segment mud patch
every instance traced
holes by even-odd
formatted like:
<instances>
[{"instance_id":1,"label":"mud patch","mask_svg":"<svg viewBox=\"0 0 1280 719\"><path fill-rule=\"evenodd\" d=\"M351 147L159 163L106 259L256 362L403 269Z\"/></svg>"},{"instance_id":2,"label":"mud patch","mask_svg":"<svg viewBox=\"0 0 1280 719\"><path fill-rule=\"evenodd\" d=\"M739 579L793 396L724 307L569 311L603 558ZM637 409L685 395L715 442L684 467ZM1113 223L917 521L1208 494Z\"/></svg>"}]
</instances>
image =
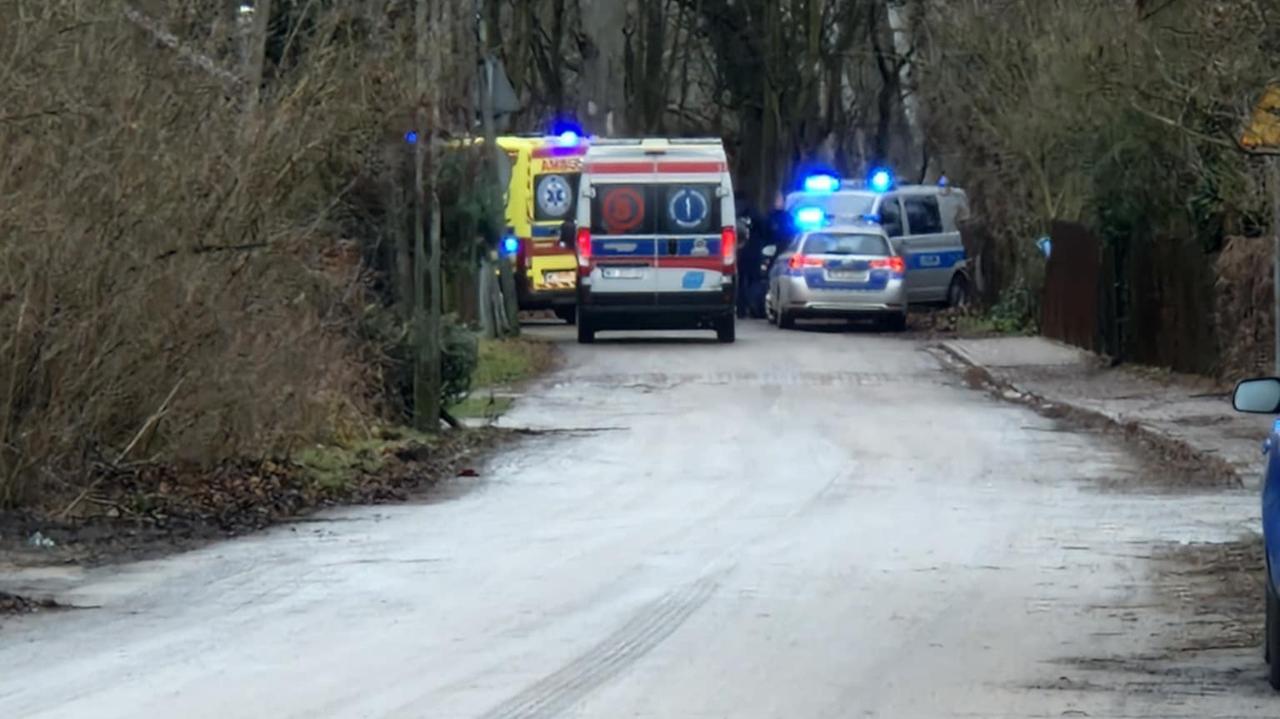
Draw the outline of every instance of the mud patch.
<instances>
[{"instance_id":1,"label":"mud patch","mask_svg":"<svg viewBox=\"0 0 1280 719\"><path fill-rule=\"evenodd\" d=\"M1168 651L1175 654L1230 649L1254 650L1261 657L1264 611L1265 563L1262 537L1252 536L1227 543L1214 544L1158 545L1153 549L1151 570L1157 595L1165 606L1182 620L1183 632L1165 637Z\"/></svg>"},{"instance_id":2,"label":"mud patch","mask_svg":"<svg viewBox=\"0 0 1280 719\"><path fill-rule=\"evenodd\" d=\"M1141 619L1155 643L1140 654L1066 658L1053 662L1074 675L1059 682L1047 682L1028 688L1071 690L1114 691L1128 694L1159 693L1163 695L1270 695L1265 685L1261 643L1264 619L1263 592L1263 552L1261 538L1252 536L1228 543L1162 544L1152 546L1148 567L1151 601L1135 608L1097 607L1093 610L1105 612L1128 611Z\"/></svg>"},{"instance_id":3,"label":"mud patch","mask_svg":"<svg viewBox=\"0 0 1280 719\"><path fill-rule=\"evenodd\" d=\"M68 609L49 598L39 599L34 599L4 592L0 592L0 616L7 615L19 615Z\"/></svg>"},{"instance_id":4,"label":"mud patch","mask_svg":"<svg viewBox=\"0 0 1280 719\"><path fill-rule=\"evenodd\" d=\"M456 496L460 486L475 479L443 480L472 475L486 453L520 437L517 432L488 428L452 432L428 443L416 440L386 442L374 450L361 450L356 460L316 468L291 460L228 463L209 469L163 465L148 465L101 475L88 492L35 511L0 513L0 559L21 567L60 564L95 565L152 558L251 532L337 506L429 500L446 491Z\"/></svg>"}]
</instances>

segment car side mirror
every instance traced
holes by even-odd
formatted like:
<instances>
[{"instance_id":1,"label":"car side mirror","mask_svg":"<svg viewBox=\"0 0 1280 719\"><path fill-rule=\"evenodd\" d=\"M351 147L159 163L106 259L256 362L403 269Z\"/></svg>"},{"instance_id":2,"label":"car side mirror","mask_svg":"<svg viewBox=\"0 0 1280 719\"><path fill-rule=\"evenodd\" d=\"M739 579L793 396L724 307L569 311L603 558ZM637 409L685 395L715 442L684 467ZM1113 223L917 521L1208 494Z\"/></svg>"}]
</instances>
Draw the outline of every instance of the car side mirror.
<instances>
[{"instance_id":1,"label":"car side mirror","mask_svg":"<svg viewBox=\"0 0 1280 719\"><path fill-rule=\"evenodd\" d=\"M778 253L778 249L776 245L768 245L763 247L761 251L762 256L768 258L772 258L776 257Z\"/></svg>"},{"instance_id":2,"label":"car side mirror","mask_svg":"<svg viewBox=\"0 0 1280 719\"><path fill-rule=\"evenodd\" d=\"M1244 380L1238 384L1233 394L1233 406L1238 412L1265 414L1280 414L1280 378L1269 377Z\"/></svg>"}]
</instances>

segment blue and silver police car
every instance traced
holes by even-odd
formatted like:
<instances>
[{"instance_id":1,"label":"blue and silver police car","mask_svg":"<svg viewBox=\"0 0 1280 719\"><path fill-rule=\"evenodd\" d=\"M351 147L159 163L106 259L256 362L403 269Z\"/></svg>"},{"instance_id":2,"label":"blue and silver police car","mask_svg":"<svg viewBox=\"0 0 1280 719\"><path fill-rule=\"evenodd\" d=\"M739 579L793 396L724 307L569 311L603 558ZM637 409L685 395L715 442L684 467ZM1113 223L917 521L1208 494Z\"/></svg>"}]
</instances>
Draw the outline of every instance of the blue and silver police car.
<instances>
[{"instance_id":1,"label":"blue and silver police car","mask_svg":"<svg viewBox=\"0 0 1280 719\"><path fill-rule=\"evenodd\" d=\"M841 223L871 221L881 225L896 254L906 263L906 292L911 304L944 304L956 306L966 302L970 286L967 260L958 224L969 216L967 193L944 182L934 185L898 185L890 171L878 168L865 180L849 180L822 173L806 176L801 189L785 197L785 208L795 220L797 231L811 229L814 221Z\"/></svg>"},{"instance_id":2,"label":"blue and silver police car","mask_svg":"<svg viewBox=\"0 0 1280 719\"><path fill-rule=\"evenodd\" d=\"M1267 457L1262 494L1262 519L1266 566L1265 597L1266 607L1264 640L1265 644L1265 658L1269 665L1269 682L1274 689L1280 690L1280 420L1276 421L1270 436L1264 441L1263 450ZM1280 378L1271 377L1246 380L1238 384L1234 392L1233 403L1236 411L1275 415L1280 414Z\"/></svg>"},{"instance_id":3,"label":"blue and silver police car","mask_svg":"<svg viewBox=\"0 0 1280 719\"><path fill-rule=\"evenodd\" d=\"M895 332L906 328L908 307L905 283L906 262L895 251L888 237L879 225L871 222L828 224L808 215L818 212L809 209L797 219L798 232L776 257L770 271L765 304L766 316L781 329L793 328L797 319L827 318L853 320L866 318L878 320Z\"/></svg>"}]
</instances>

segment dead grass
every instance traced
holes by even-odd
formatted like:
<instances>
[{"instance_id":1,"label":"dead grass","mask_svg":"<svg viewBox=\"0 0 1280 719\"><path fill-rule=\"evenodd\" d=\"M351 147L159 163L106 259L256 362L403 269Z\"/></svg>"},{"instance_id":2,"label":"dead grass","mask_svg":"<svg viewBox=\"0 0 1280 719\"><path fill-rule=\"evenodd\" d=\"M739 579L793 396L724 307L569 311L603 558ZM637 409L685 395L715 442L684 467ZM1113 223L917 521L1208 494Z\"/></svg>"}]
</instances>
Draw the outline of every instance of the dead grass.
<instances>
[{"instance_id":1,"label":"dead grass","mask_svg":"<svg viewBox=\"0 0 1280 719\"><path fill-rule=\"evenodd\" d=\"M376 238L359 235L350 221L349 192L356 178L373 171L388 115L406 98L390 65L397 61L394 36L356 41L343 34L354 21L340 10L313 13L311 30L288 39L307 62L276 69L256 114L246 116L237 93L219 79L184 62L124 17L119 4L73 0L18 0L0 5L0 266L0 507L75 498L103 472L141 463L187 462L207 465L228 458L286 454L292 447L362 435L374 408L376 369L355 328L364 307L360 250ZM234 68L232 47L211 25L209 3L168 4L169 26L193 30L199 49Z\"/></svg>"}]
</instances>

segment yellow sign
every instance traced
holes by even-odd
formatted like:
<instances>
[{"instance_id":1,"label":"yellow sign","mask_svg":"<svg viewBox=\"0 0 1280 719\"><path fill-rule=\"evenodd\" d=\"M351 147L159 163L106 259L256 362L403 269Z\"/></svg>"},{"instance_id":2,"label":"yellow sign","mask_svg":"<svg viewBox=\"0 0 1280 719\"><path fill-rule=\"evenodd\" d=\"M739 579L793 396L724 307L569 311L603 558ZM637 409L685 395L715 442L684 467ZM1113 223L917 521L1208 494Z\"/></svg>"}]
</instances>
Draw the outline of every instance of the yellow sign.
<instances>
[{"instance_id":1,"label":"yellow sign","mask_svg":"<svg viewBox=\"0 0 1280 719\"><path fill-rule=\"evenodd\" d=\"M1268 87L1255 108L1251 119L1242 136L1241 143L1246 149L1280 149L1280 84L1275 84Z\"/></svg>"},{"instance_id":2,"label":"yellow sign","mask_svg":"<svg viewBox=\"0 0 1280 719\"><path fill-rule=\"evenodd\" d=\"M582 159L579 157L567 157L563 158L553 158L543 159L541 169L543 173L558 172L581 172L582 166Z\"/></svg>"}]
</instances>

